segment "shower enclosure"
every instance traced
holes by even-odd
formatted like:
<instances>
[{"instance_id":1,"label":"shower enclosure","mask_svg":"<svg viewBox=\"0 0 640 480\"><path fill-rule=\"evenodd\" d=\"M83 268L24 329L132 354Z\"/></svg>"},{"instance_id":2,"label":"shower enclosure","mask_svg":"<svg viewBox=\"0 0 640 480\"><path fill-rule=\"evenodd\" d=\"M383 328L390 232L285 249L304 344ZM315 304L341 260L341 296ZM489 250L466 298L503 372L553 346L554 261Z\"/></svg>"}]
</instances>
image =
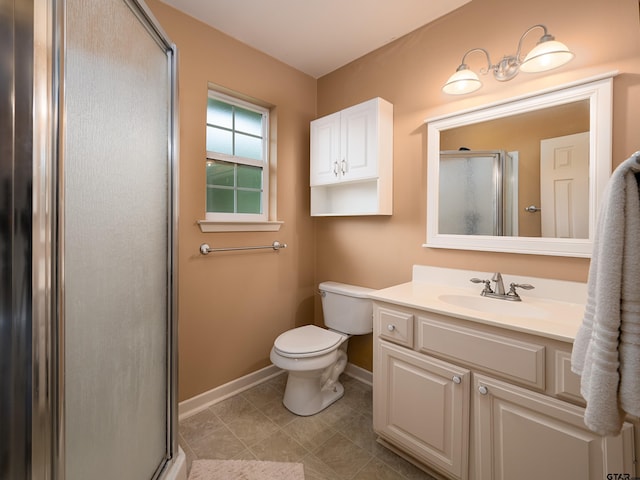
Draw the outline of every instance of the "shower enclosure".
<instances>
[{"instance_id":1,"label":"shower enclosure","mask_svg":"<svg viewBox=\"0 0 640 480\"><path fill-rule=\"evenodd\" d=\"M78 480L183 478L184 458L177 447L176 264L176 50L144 4L135 0L0 0L0 327L0 479L29 479Z\"/></svg>"},{"instance_id":2,"label":"shower enclosure","mask_svg":"<svg viewBox=\"0 0 640 480\"><path fill-rule=\"evenodd\" d=\"M440 152L439 179L439 194L438 231L442 234L475 235L517 235L518 224L517 215L517 152L507 152L503 150L490 150L476 151L461 149Z\"/></svg>"}]
</instances>

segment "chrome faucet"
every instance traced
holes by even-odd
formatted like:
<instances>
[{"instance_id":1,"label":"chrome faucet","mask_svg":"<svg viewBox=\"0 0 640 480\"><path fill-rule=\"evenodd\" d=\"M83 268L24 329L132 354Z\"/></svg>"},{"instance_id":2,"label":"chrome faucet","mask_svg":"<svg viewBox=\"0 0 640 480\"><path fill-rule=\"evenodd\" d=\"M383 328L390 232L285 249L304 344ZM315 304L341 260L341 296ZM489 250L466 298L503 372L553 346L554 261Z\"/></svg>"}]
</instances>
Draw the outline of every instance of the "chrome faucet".
<instances>
[{"instance_id":1,"label":"chrome faucet","mask_svg":"<svg viewBox=\"0 0 640 480\"><path fill-rule=\"evenodd\" d=\"M513 301L521 301L521 298L515 288L521 288L525 290L530 290L534 288L534 286L527 284L510 283L510 287L509 291L505 293L504 283L500 272L495 272L491 280L484 280L477 278L470 279L471 282L476 283L484 283L484 288L480 294L487 297ZM491 288L491 284L492 280L495 284L494 289Z\"/></svg>"},{"instance_id":2,"label":"chrome faucet","mask_svg":"<svg viewBox=\"0 0 640 480\"><path fill-rule=\"evenodd\" d=\"M496 283L495 284L494 291L495 295L504 295L505 293L504 285L501 273L497 272L493 274L492 281Z\"/></svg>"}]
</instances>

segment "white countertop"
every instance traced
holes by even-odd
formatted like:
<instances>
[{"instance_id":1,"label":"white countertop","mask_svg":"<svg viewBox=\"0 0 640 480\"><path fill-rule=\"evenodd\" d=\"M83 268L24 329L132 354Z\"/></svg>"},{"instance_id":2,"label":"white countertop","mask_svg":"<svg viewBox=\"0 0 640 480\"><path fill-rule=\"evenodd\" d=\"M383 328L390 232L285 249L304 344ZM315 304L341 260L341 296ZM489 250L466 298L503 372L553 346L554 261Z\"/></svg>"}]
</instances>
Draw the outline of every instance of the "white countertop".
<instances>
[{"instance_id":1,"label":"white countertop","mask_svg":"<svg viewBox=\"0 0 640 480\"><path fill-rule=\"evenodd\" d=\"M413 281L372 292L369 296L375 300L450 316L462 319L573 343L583 317L586 294L586 284L577 282L568 282L529 277L503 276L506 290L512 280L518 283L529 283L535 286L536 290L520 291L522 302L517 302L479 296L483 286L468 282L471 277L491 278L492 273L447 269L423 266L414 266Z\"/></svg>"}]
</instances>

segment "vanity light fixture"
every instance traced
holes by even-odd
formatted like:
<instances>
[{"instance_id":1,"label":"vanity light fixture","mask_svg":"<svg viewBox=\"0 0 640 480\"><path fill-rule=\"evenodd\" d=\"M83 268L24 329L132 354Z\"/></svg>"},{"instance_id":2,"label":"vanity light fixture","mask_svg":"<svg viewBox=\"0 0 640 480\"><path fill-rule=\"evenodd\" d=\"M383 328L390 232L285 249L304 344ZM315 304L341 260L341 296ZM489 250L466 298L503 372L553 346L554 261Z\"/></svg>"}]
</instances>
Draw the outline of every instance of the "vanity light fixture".
<instances>
[{"instance_id":1,"label":"vanity light fixture","mask_svg":"<svg viewBox=\"0 0 640 480\"><path fill-rule=\"evenodd\" d=\"M477 74L471 70L465 62L467 55L476 51L483 52L487 59L487 67L480 70L481 74L485 75L492 71L496 81L507 81L515 77L519 71L530 73L542 72L556 68L570 61L575 56L563 43L556 41L554 36L550 35L545 25L539 24L528 28L520 37L515 55L506 55L496 65L492 64L489 54L484 48L474 48L469 50L464 54L460 65L442 88L443 93L455 95L470 93L480 88L482 84ZM521 53L522 43L526 35L536 28L541 28L544 33L534 48L521 60Z\"/></svg>"}]
</instances>

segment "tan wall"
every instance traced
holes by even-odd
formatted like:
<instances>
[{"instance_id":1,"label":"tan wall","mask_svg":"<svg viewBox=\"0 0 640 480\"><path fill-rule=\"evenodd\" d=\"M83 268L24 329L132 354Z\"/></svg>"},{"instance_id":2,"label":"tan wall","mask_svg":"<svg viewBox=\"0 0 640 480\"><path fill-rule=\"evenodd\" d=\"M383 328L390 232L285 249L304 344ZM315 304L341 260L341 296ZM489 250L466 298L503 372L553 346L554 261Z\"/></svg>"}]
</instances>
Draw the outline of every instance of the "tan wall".
<instances>
[{"instance_id":1,"label":"tan wall","mask_svg":"<svg viewBox=\"0 0 640 480\"><path fill-rule=\"evenodd\" d=\"M179 399L186 399L269 365L269 352L276 336L287 329L312 322L314 287L314 224L309 215L309 123L316 114L316 80L293 69L155 0L149 0L148 5L178 49L179 66L180 136L179 303ZM275 106L277 133L277 200L278 220L285 221L279 233L201 233L196 221L205 217L205 134L207 82L211 82ZM210 254L207 258L198 254L199 244L206 242L213 246L243 246L271 244L275 240L287 243L289 248L278 253L267 251Z\"/></svg>"},{"instance_id":2,"label":"tan wall","mask_svg":"<svg viewBox=\"0 0 640 480\"><path fill-rule=\"evenodd\" d=\"M526 2L522 0L474 0L463 8L316 81L307 76L155 0L146 1L179 50L180 146L179 295L179 396L182 401L270 364L268 355L275 336L292 327L313 322L322 324L321 309L314 291L319 281L332 280L380 288L410 280L412 264L422 264L575 280L586 280L589 261L582 259L424 249L426 224L426 142L423 119L606 71L619 70L614 93L614 164L618 163L640 146L637 114L640 110L640 66L638 8L637 0L578 0ZM286 222L279 233L202 234L195 222L204 217L205 193L205 120L207 81L274 105L277 122L278 219ZM394 103L394 215L390 217L309 218L309 120L378 95ZM505 85L486 77L484 89L464 99L446 97L439 88L457 66L466 48L484 46L496 57L513 52L520 34L529 26L539 22L548 24L550 31L576 51L577 58L555 75L522 75ZM215 246L269 245L275 239L288 243L290 247L277 254L270 252L198 255L198 247L203 241ZM351 362L371 370L371 335L351 339L349 353Z\"/></svg>"},{"instance_id":3,"label":"tan wall","mask_svg":"<svg viewBox=\"0 0 640 480\"><path fill-rule=\"evenodd\" d=\"M426 118L455 111L613 70L621 72L614 80L614 123L613 156L615 166L640 147L640 130L636 127L640 110L640 32L637 0L539 0L535 2L520 0L474 0L462 8L318 80L318 115L324 115L379 95L394 104L394 215L381 218L323 218L317 220L316 281L331 280L379 288L410 281L412 264L420 264L580 281L586 281L589 262L583 259L422 248L426 236L426 128L423 123ZM521 74L509 83L499 83L489 76L483 78L484 89L462 99L441 94L441 86L456 69L465 51L474 47L485 47L496 61L504 55L514 53L520 36L528 27L543 22L558 40L565 42L576 54L576 58L560 70L546 74ZM369 370L372 366L371 335L351 340L349 360ZM477 71L483 64L482 56L475 54L467 62ZM524 49L530 49L538 38L532 33L525 42ZM321 310L316 301L316 319L320 318Z\"/></svg>"}]
</instances>

